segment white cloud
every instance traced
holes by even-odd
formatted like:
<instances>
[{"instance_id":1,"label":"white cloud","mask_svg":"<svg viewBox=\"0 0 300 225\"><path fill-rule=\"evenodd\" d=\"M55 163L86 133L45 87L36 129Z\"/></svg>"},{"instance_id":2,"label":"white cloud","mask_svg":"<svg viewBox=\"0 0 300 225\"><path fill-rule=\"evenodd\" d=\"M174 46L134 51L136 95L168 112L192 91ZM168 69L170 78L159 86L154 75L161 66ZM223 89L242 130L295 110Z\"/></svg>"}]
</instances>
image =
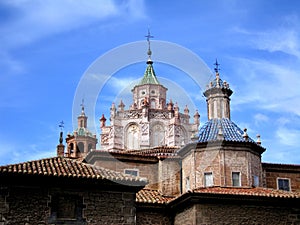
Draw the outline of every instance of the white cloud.
<instances>
[{"instance_id":1,"label":"white cloud","mask_svg":"<svg viewBox=\"0 0 300 225\"><path fill-rule=\"evenodd\" d=\"M42 37L53 34L70 30L96 22L99 23L113 17L118 17L128 19L133 18L135 19L145 17L143 1L135 1L131 0L125 1L121 4L113 0L60 0L37 0L33 1L29 0L6 0L1 3L6 5L8 10L10 10L16 15L4 23L0 28L2 47L4 42L6 47L13 47L29 43Z\"/></svg>"},{"instance_id":2,"label":"white cloud","mask_svg":"<svg viewBox=\"0 0 300 225\"><path fill-rule=\"evenodd\" d=\"M262 31L253 31L249 30L239 27L235 27L231 30L237 34L245 36L242 40L243 40L243 45L248 45L255 49L264 50L272 53L278 51L283 52L290 55L295 56L300 60L300 45L299 20L298 15L292 14L279 19L282 25L276 26L276 29L269 29Z\"/></svg>"},{"instance_id":3,"label":"white cloud","mask_svg":"<svg viewBox=\"0 0 300 225\"><path fill-rule=\"evenodd\" d=\"M264 114L260 113L258 113L254 115L255 124L258 125L262 123L265 123L269 121L269 117Z\"/></svg>"},{"instance_id":4,"label":"white cloud","mask_svg":"<svg viewBox=\"0 0 300 225\"><path fill-rule=\"evenodd\" d=\"M42 151L39 147L40 146L34 145L24 146L22 148L17 146L22 146L20 143L14 143L16 142L11 143L5 142L7 141L0 140L1 151L0 152L0 165L8 164L12 164L22 162L39 159L42 158L54 157L56 155L56 151L54 148L51 150L46 151Z\"/></svg>"},{"instance_id":5,"label":"white cloud","mask_svg":"<svg viewBox=\"0 0 300 225\"><path fill-rule=\"evenodd\" d=\"M11 72L15 74L18 73L25 72L26 70L26 69L25 65L21 62L17 60L12 58L7 52L1 51L0 52L0 66L2 69L6 67L9 68L9 72ZM2 77L3 79L4 77L5 73Z\"/></svg>"},{"instance_id":6,"label":"white cloud","mask_svg":"<svg viewBox=\"0 0 300 225\"><path fill-rule=\"evenodd\" d=\"M291 112L297 115L300 115L300 94L299 89L300 85L300 81L298 72L284 65L274 64L268 61L256 59L252 60L243 58L235 59L240 67L241 73L247 73L247 76L244 76L244 81L243 85L239 85L238 88L239 94L237 99L233 102L235 108L237 105L255 103L253 106L259 108L276 112ZM239 73L239 69L237 69L237 73Z\"/></svg>"},{"instance_id":7,"label":"white cloud","mask_svg":"<svg viewBox=\"0 0 300 225\"><path fill-rule=\"evenodd\" d=\"M122 90L126 88L129 93L130 93L131 88L135 85L133 84L137 84L140 79L136 80L138 79L131 77L121 78L117 78L113 76L112 76L109 81L108 84L117 91L118 91Z\"/></svg>"},{"instance_id":8,"label":"white cloud","mask_svg":"<svg viewBox=\"0 0 300 225\"><path fill-rule=\"evenodd\" d=\"M254 38L253 42L256 46L258 49L265 50L272 52L279 51L292 55L297 56L295 57L300 58L299 39L299 35L295 30L287 29L289 30L283 29L279 29L277 30L272 30L274 31L260 33Z\"/></svg>"},{"instance_id":9,"label":"white cloud","mask_svg":"<svg viewBox=\"0 0 300 225\"><path fill-rule=\"evenodd\" d=\"M296 148L297 147L300 145L300 138L299 140L300 134L300 130L287 128L288 127L279 127L276 132L276 136L279 140L280 143L284 145L292 146Z\"/></svg>"}]
</instances>

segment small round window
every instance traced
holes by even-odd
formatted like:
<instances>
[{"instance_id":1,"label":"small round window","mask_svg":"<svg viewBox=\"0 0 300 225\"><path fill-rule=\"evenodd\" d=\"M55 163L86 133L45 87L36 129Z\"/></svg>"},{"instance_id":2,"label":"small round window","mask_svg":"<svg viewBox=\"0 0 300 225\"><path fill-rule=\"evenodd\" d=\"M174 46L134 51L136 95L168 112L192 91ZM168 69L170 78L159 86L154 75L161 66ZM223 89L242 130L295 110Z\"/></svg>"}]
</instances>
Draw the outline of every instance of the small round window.
<instances>
[{"instance_id":1,"label":"small round window","mask_svg":"<svg viewBox=\"0 0 300 225\"><path fill-rule=\"evenodd\" d=\"M146 94L145 93L145 91L142 91L142 95Z\"/></svg>"},{"instance_id":2,"label":"small round window","mask_svg":"<svg viewBox=\"0 0 300 225\"><path fill-rule=\"evenodd\" d=\"M155 94L155 90L152 90L151 93L154 94Z\"/></svg>"}]
</instances>

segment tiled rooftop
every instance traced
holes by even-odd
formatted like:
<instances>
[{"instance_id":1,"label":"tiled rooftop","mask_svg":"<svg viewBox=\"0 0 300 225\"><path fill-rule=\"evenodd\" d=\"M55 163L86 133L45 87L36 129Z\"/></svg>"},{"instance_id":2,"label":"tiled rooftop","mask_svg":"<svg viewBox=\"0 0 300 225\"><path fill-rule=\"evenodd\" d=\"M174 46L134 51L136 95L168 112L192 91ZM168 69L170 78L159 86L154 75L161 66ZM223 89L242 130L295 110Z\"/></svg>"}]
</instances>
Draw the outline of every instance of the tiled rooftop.
<instances>
[{"instance_id":1,"label":"tiled rooftop","mask_svg":"<svg viewBox=\"0 0 300 225\"><path fill-rule=\"evenodd\" d=\"M180 149L178 147L174 147L162 146L161 147L157 147L153 148L136 150L118 150L114 151L98 150L94 150L88 154L87 158L88 158L93 154L102 153L106 153L114 155L140 156L144 157L157 158L175 158L180 157L177 155L177 151Z\"/></svg>"},{"instance_id":2,"label":"tiled rooftop","mask_svg":"<svg viewBox=\"0 0 300 225\"><path fill-rule=\"evenodd\" d=\"M300 192L291 192L266 188L258 187L254 188L240 187L203 187L205 188L200 188L190 191L185 194L206 194L212 196L212 195L217 197L222 195L231 196L256 196L260 197L281 198L300 198ZM146 189L142 189L137 193L136 198L136 202L141 203L164 204L169 203L178 198L176 197L164 196L160 191L156 190Z\"/></svg>"},{"instance_id":3,"label":"tiled rooftop","mask_svg":"<svg viewBox=\"0 0 300 225\"><path fill-rule=\"evenodd\" d=\"M105 179L110 180L117 182L137 182L141 185L145 185L147 183L146 179L117 172L100 167L98 167L71 159L60 157L52 157L54 158L49 158L9 165L4 166L0 166L0 175L9 174L15 174L34 175L54 177L71 177L80 179L81 178L96 179L101 180Z\"/></svg>"},{"instance_id":4,"label":"tiled rooftop","mask_svg":"<svg viewBox=\"0 0 300 225\"><path fill-rule=\"evenodd\" d=\"M145 189L141 189L136 195L136 202L143 203L151 203L164 204L170 202L170 201L175 198L163 196L161 192L157 190Z\"/></svg>"},{"instance_id":5,"label":"tiled rooftop","mask_svg":"<svg viewBox=\"0 0 300 225\"><path fill-rule=\"evenodd\" d=\"M151 156L158 156L162 157L177 156L176 152L177 152L179 148L178 147L174 147L162 146L161 147L157 147L149 149L135 150L130 150L125 152L127 153L136 155Z\"/></svg>"},{"instance_id":6,"label":"tiled rooftop","mask_svg":"<svg viewBox=\"0 0 300 225\"><path fill-rule=\"evenodd\" d=\"M267 188L258 187L254 188L234 187L208 187L206 188L199 188L192 191L190 192L195 193L204 193L218 195L230 195L251 196L272 197L287 198L300 198L300 192L291 192L273 189Z\"/></svg>"},{"instance_id":7,"label":"tiled rooftop","mask_svg":"<svg viewBox=\"0 0 300 225\"><path fill-rule=\"evenodd\" d=\"M199 137L198 141L200 142L204 142L220 140L220 138L223 140L229 141L246 142L250 142L257 143L250 138L249 136L247 140L243 137L244 132L233 122L229 119L227 118L223 118L221 119L212 119L210 120L202 126L199 132Z\"/></svg>"}]
</instances>

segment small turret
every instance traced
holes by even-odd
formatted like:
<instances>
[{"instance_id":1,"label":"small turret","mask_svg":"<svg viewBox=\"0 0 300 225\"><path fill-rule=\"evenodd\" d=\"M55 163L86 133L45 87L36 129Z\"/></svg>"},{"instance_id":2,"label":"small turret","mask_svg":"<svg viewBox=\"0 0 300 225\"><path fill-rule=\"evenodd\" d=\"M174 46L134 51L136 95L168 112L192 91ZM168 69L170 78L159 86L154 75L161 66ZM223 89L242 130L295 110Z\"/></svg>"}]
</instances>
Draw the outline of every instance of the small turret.
<instances>
[{"instance_id":1,"label":"small turret","mask_svg":"<svg viewBox=\"0 0 300 225\"><path fill-rule=\"evenodd\" d=\"M100 128L102 128L106 126L106 119L103 113L102 116L100 119Z\"/></svg>"},{"instance_id":2,"label":"small turret","mask_svg":"<svg viewBox=\"0 0 300 225\"><path fill-rule=\"evenodd\" d=\"M208 116L208 120L213 119L219 119L226 118L230 119L230 97L233 92L232 91L229 87L229 84L225 81L223 82L219 74L219 67L220 63L219 65L216 59L216 63L213 65L216 65L215 71L216 75L216 78L210 84L207 89L204 93L205 98L206 96L207 106Z\"/></svg>"},{"instance_id":3,"label":"small turret","mask_svg":"<svg viewBox=\"0 0 300 225\"><path fill-rule=\"evenodd\" d=\"M257 136L257 141L255 142L259 145L261 145L261 138L260 134L257 134L256 138Z\"/></svg>"},{"instance_id":4,"label":"small turret","mask_svg":"<svg viewBox=\"0 0 300 225\"><path fill-rule=\"evenodd\" d=\"M125 105L121 99L119 106L118 104L118 110L120 111L124 111Z\"/></svg>"},{"instance_id":5,"label":"small turret","mask_svg":"<svg viewBox=\"0 0 300 225\"><path fill-rule=\"evenodd\" d=\"M87 128L87 116L85 115L84 106L84 100L82 100L81 107L81 113L78 117L78 127L85 128Z\"/></svg>"},{"instance_id":6,"label":"small turret","mask_svg":"<svg viewBox=\"0 0 300 225\"><path fill-rule=\"evenodd\" d=\"M200 123L200 115L197 109L194 115L194 124L198 125L196 126L199 127Z\"/></svg>"},{"instance_id":7,"label":"small turret","mask_svg":"<svg viewBox=\"0 0 300 225\"><path fill-rule=\"evenodd\" d=\"M59 125L59 126L61 129L59 141L59 144L57 146L57 156L60 157L64 157L64 150L65 146L63 144L63 133L62 128L63 130L64 124L63 126L64 122L62 120Z\"/></svg>"},{"instance_id":8,"label":"small turret","mask_svg":"<svg viewBox=\"0 0 300 225\"><path fill-rule=\"evenodd\" d=\"M186 115L189 115L189 110L187 105L186 104L184 111L185 116Z\"/></svg>"},{"instance_id":9,"label":"small turret","mask_svg":"<svg viewBox=\"0 0 300 225\"><path fill-rule=\"evenodd\" d=\"M90 150L96 148L97 140L96 135L90 132L87 127L87 121L88 117L85 114L83 101L82 100L81 109L81 113L78 117L78 125L77 129L73 131L73 134L69 134L66 139L67 147L66 157L75 158L82 158L86 156L88 152L92 151Z\"/></svg>"}]
</instances>

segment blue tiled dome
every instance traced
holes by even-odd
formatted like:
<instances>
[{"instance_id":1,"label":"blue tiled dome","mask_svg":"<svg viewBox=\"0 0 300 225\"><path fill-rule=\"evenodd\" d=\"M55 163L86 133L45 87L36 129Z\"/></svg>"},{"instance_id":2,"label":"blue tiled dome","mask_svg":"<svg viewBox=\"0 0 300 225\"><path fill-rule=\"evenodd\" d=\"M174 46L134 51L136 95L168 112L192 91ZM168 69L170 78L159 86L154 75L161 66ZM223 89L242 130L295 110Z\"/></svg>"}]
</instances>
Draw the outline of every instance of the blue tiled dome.
<instances>
[{"instance_id":1,"label":"blue tiled dome","mask_svg":"<svg viewBox=\"0 0 300 225\"><path fill-rule=\"evenodd\" d=\"M254 140L249 137L248 136L247 141L243 136L244 132L234 123L229 119L227 118L224 118L220 119L212 119L207 122L204 126L202 126L199 132L199 137L198 142L203 142L214 141L219 140L218 136L221 135L223 139L224 140L228 141L247 142L251 142L256 143Z\"/></svg>"}]
</instances>

